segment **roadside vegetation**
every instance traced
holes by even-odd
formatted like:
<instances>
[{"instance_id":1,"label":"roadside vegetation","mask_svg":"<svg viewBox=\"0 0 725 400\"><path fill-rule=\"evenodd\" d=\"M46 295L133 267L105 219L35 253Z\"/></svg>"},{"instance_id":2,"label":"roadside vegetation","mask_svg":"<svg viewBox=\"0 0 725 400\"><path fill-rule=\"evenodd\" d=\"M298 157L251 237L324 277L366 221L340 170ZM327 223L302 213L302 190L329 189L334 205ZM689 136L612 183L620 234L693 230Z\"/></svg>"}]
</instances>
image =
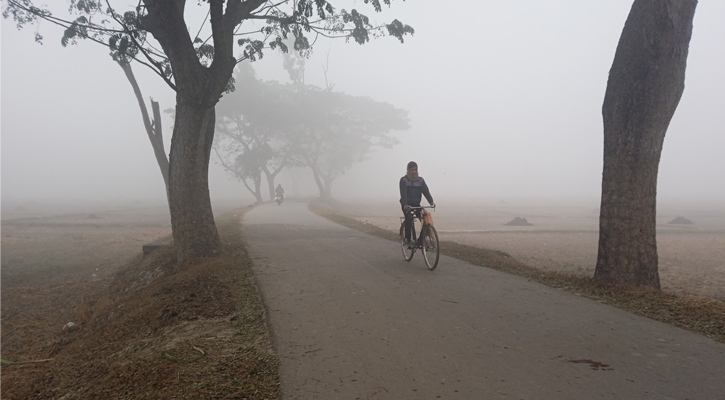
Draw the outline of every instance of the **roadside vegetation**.
<instances>
[{"instance_id":1,"label":"roadside vegetation","mask_svg":"<svg viewBox=\"0 0 725 400\"><path fill-rule=\"evenodd\" d=\"M623 309L627 311L704 335L725 344L725 302L697 296L674 294L645 287L635 287L619 285L596 284L588 277L577 275L543 271L521 263L505 252L470 246L448 241L441 241L441 253L473 264L524 277L530 280ZM400 240L398 233L375 226L338 213L332 204L321 202L313 202L308 206L312 212L334 222L353 229L396 242Z\"/></svg>"},{"instance_id":2,"label":"roadside vegetation","mask_svg":"<svg viewBox=\"0 0 725 400\"><path fill-rule=\"evenodd\" d=\"M131 399L161 398L168 399L277 399L279 390L277 359L273 350L263 305L241 236L240 218L247 208L227 212L216 219L224 250L222 256L181 266L177 262L173 248L162 248L143 258L139 256L118 270L112 278L87 285L77 285L71 296L78 302L73 305L72 326L54 330L48 340L44 326L44 308L38 307L24 320L17 314L12 327L3 320L2 399L77 399L98 398ZM37 301L52 302L51 297Z\"/></svg>"}]
</instances>

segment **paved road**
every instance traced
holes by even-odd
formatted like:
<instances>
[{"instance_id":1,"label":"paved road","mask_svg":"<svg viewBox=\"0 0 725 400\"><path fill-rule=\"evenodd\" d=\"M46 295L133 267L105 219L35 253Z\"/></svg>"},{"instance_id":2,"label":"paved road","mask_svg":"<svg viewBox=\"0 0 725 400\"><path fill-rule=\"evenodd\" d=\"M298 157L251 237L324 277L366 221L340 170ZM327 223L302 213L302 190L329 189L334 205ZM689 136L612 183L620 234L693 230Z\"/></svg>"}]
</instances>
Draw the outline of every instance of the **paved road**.
<instances>
[{"instance_id":1,"label":"paved road","mask_svg":"<svg viewBox=\"0 0 725 400\"><path fill-rule=\"evenodd\" d=\"M624 312L616 308L506 274L442 256L437 270L428 272L419 252L410 263L404 261L396 244L331 223L309 212L302 202L260 206L247 213L242 225L269 316L280 363L283 399L679 399L725 399L725 346L702 336Z\"/></svg>"}]
</instances>

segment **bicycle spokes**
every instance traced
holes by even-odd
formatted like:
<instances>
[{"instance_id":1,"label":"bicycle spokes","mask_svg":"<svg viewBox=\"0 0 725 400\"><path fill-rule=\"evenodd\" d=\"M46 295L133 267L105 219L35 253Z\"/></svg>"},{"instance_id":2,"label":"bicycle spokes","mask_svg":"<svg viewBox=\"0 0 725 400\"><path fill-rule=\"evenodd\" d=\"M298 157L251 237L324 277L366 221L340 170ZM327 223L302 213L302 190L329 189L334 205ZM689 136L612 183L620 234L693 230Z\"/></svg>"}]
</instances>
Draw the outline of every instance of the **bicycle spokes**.
<instances>
[{"instance_id":1,"label":"bicycle spokes","mask_svg":"<svg viewBox=\"0 0 725 400\"><path fill-rule=\"evenodd\" d=\"M434 270L437 266L439 258L439 244L437 232L433 226L427 226L424 233L422 235L422 249L424 258L427 266L429 270Z\"/></svg>"}]
</instances>

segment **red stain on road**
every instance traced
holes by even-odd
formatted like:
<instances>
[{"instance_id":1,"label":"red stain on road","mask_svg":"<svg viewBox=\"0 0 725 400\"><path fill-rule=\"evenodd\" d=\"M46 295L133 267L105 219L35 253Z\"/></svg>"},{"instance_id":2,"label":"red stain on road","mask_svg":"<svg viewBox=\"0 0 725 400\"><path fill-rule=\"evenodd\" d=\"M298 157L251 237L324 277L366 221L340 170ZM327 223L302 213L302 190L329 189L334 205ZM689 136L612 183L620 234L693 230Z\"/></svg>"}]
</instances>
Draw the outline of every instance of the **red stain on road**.
<instances>
[{"instance_id":1,"label":"red stain on road","mask_svg":"<svg viewBox=\"0 0 725 400\"><path fill-rule=\"evenodd\" d=\"M600 362L587 359L573 360L568 359L567 362L574 363L584 363L589 364L590 368L593 370L614 370L608 364L604 364Z\"/></svg>"}]
</instances>

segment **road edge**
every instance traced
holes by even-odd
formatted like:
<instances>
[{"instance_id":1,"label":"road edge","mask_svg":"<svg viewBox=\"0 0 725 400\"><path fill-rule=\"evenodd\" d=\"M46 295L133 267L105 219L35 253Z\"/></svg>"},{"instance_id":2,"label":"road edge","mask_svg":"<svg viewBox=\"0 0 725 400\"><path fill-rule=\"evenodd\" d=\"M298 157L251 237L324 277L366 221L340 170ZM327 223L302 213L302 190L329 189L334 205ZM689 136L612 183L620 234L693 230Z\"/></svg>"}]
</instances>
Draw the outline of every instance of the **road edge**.
<instances>
[{"instance_id":1,"label":"road edge","mask_svg":"<svg viewBox=\"0 0 725 400\"><path fill-rule=\"evenodd\" d=\"M518 261L505 252L465 245L450 241L441 241L441 254L478 266L487 267L503 272L523 277L535 282L595 300L635 314L700 334L720 343L725 343L725 302L693 295L680 295L646 288L596 284L588 277L539 270ZM308 209L313 213L340 225L392 241L399 241L399 234L368 223L362 222L338 212L334 205L318 200L308 203Z\"/></svg>"}]
</instances>

